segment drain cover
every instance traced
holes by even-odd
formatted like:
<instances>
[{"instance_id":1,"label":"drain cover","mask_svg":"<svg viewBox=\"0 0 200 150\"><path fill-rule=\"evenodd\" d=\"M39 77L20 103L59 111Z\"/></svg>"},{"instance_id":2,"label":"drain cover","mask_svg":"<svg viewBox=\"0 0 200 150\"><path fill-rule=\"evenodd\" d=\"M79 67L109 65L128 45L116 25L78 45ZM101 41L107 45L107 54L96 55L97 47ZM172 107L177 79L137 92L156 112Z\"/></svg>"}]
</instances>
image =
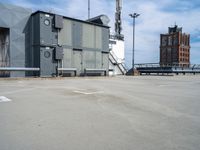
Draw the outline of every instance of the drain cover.
<instances>
[{"instance_id":1,"label":"drain cover","mask_svg":"<svg viewBox=\"0 0 200 150\"><path fill-rule=\"evenodd\" d=\"M7 102L11 101L11 100L4 96L0 96L0 102Z\"/></svg>"}]
</instances>

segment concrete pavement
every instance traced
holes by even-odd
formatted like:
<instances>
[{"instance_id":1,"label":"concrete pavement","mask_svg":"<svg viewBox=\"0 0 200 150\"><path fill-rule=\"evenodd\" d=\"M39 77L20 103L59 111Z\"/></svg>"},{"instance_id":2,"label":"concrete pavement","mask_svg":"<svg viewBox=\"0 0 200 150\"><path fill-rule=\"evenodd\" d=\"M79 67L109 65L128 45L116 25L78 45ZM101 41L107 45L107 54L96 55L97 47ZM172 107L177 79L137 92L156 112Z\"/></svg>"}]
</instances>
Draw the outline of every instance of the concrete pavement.
<instances>
[{"instance_id":1,"label":"concrete pavement","mask_svg":"<svg viewBox=\"0 0 200 150\"><path fill-rule=\"evenodd\" d=\"M0 96L4 96L12 101L0 102L0 150L97 150L200 150L200 77L200 76L140 76L138 77L102 77L98 78L94 77L50 79L12 79L8 80L0 79Z\"/></svg>"}]
</instances>

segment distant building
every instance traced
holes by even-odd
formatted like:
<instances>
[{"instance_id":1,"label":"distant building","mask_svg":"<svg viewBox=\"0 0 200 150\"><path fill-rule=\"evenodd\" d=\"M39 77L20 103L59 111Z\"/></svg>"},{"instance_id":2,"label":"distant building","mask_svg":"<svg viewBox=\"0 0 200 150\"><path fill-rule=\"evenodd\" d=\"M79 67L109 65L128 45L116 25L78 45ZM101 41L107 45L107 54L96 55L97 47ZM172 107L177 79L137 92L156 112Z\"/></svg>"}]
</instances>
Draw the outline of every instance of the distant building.
<instances>
[{"instance_id":1,"label":"distant building","mask_svg":"<svg viewBox=\"0 0 200 150\"><path fill-rule=\"evenodd\" d=\"M179 66L188 67L190 63L190 35L188 34L182 33L182 28L180 28L176 25L173 27L169 27L168 33L166 34L161 34L160 37L160 65L163 66L168 66L175 65Z\"/></svg>"}]
</instances>

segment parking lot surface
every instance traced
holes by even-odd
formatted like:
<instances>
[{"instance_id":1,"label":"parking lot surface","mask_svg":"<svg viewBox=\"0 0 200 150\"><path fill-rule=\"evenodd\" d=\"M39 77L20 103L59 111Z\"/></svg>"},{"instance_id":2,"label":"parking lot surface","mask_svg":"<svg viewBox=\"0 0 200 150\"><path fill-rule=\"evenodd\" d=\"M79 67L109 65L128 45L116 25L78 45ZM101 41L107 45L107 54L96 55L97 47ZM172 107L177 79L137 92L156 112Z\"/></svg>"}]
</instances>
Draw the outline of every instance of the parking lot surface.
<instances>
[{"instance_id":1,"label":"parking lot surface","mask_svg":"<svg viewBox=\"0 0 200 150\"><path fill-rule=\"evenodd\" d=\"M42 79L0 79L0 150L200 150L200 76L149 76L127 77L120 76L118 77L97 77Z\"/></svg>"}]
</instances>

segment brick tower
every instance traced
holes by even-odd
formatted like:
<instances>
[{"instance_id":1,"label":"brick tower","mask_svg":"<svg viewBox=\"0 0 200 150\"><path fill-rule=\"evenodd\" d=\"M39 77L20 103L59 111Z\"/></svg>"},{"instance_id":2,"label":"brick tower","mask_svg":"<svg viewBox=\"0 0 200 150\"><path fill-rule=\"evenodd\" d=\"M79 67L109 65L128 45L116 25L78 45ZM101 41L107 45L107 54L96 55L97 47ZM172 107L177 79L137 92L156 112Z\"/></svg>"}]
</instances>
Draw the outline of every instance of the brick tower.
<instances>
[{"instance_id":1,"label":"brick tower","mask_svg":"<svg viewBox=\"0 0 200 150\"><path fill-rule=\"evenodd\" d=\"M175 65L183 67L189 67L190 61L190 35L188 34L182 33L182 28L180 28L176 25L173 27L169 27L168 32L167 34L161 34L160 37L160 65L163 66L170 66Z\"/></svg>"}]
</instances>

